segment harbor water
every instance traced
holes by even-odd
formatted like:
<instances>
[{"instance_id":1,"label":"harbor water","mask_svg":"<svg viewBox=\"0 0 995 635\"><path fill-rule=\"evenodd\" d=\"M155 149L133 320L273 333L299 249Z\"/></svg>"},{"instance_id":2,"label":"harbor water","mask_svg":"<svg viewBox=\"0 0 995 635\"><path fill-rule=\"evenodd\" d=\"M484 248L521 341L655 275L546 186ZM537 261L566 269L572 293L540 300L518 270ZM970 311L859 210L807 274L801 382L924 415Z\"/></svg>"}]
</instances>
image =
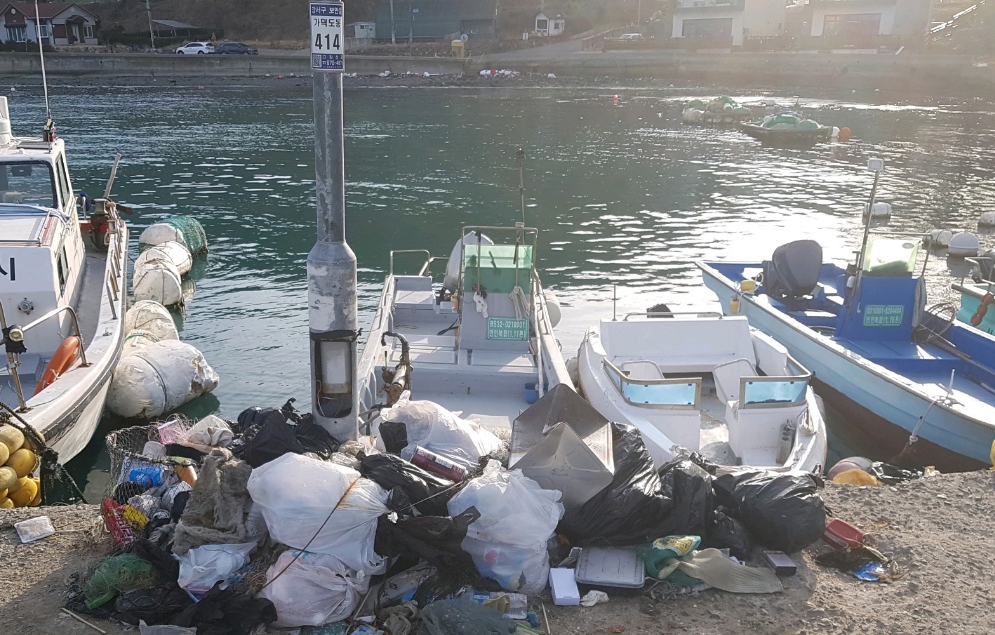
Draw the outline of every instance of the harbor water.
<instances>
[{"instance_id":1,"label":"harbor water","mask_svg":"<svg viewBox=\"0 0 995 635\"><path fill-rule=\"evenodd\" d=\"M734 130L682 126L679 113L688 93L646 88L515 88L352 88L345 92L347 204L347 238L359 262L360 325L370 321L391 250L424 248L444 257L465 225L508 224L520 219L516 148L526 149L526 222L542 231L538 256L543 282L561 299L564 317L557 334L566 357L574 355L588 324L665 302L672 307L716 305L693 263L700 258L760 259L790 239L815 238L823 244L826 259L850 259L860 240L861 212L873 176L865 168L868 157L883 156L887 164L877 198L894 206L890 228L914 233L935 228L976 230L979 215L995 206L993 107L981 101L879 104L871 93L839 99L735 94L739 101L774 99L825 124L852 128L854 141L805 149L767 148ZM198 347L221 376L220 388L186 408L194 416L214 411L230 419L249 406L279 406L293 396L302 410L309 409L305 261L315 235L312 99L309 82L274 82L227 87L57 85L52 91L52 106L61 136L66 139L75 190L101 195L116 151L124 154L114 187L114 198L133 208L132 260L141 230L165 215L190 215L203 222L211 250L185 314L178 319L182 339ZM122 423L107 418L96 440L70 466L92 497L102 489L107 463L101 434ZM19 85L10 105L15 133L34 133L45 122L41 90ZM964 265L939 255L929 258L930 302L953 299L949 286L965 272ZM850 449L837 439L836 456ZM981 235L985 248L995 240Z\"/></svg>"}]
</instances>

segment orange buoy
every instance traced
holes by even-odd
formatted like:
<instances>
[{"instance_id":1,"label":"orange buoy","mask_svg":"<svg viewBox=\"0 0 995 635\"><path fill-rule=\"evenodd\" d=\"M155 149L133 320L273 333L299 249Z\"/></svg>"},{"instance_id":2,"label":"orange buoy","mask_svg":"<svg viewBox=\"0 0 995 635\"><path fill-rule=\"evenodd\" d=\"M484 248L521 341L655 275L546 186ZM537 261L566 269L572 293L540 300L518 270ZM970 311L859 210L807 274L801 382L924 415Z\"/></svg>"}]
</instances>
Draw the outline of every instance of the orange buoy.
<instances>
[{"instance_id":1,"label":"orange buoy","mask_svg":"<svg viewBox=\"0 0 995 635\"><path fill-rule=\"evenodd\" d=\"M616 106L618 106L620 102L619 96L618 95L614 95L613 98L613 104Z\"/></svg>"},{"instance_id":2,"label":"orange buoy","mask_svg":"<svg viewBox=\"0 0 995 635\"><path fill-rule=\"evenodd\" d=\"M995 303L995 295L988 291L982 298L976 311L972 316L970 320L971 325L976 327L979 326L984 319L987 313L989 305Z\"/></svg>"},{"instance_id":3,"label":"orange buoy","mask_svg":"<svg viewBox=\"0 0 995 635\"><path fill-rule=\"evenodd\" d=\"M81 339L77 336L69 336L63 340L49 361L42 376L35 389L34 394L36 395L53 383L73 366L81 355Z\"/></svg>"},{"instance_id":4,"label":"orange buoy","mask_svg":"<svg viewBox=\"0 0 995 635\"><path fill-rule=\"evenodd\" d=\"M838 140L843 143L845 143L849 141L851 137L851 131L848 127L844 127L839 130Z\"/></svg>"}]
</instances>

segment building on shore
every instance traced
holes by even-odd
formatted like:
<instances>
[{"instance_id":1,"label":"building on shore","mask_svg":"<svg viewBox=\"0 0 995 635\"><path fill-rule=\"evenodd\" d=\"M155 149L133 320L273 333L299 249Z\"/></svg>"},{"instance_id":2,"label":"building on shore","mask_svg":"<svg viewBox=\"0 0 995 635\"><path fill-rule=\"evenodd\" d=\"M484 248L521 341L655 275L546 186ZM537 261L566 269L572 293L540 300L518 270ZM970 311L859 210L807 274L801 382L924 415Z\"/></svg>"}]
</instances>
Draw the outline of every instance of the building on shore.
<instances>
[{"instance_id":1,"label":"building on shore","mask_svg":"<svg viewBox=\"0 0 995 635\"><path fill-rule=\"evenodd\" d=\"M672 38L687 38L689 46L709 42L720 48L742 45L745 37L775 37L783 35L786 21L786 6L784 0L677 0L674 8Z\"/></svg>"},{"instance_id":2,"label":"building on shore","mask_svg":"<svg viewBox=\"0 0 995 635\"><path fill-rule=\"evenodd\" d=\"M535 26L533 34L542 37L551 37L560 35L564 33L566 26L566 21L562 14L557 13L552 17L542 10L535 16Z\"/></svg>"},{"instance_id":3,"label":"building on shore","mask_svg":"<svg viewBox=\"0 0 995 635\"><path fill-rule=\"evenodd\" d=\"M99 18L75 3L53 2L39 3L37 18L34 3L24 2L15 2L4 5L0 17L0 42L39 42L54 46L64 46L80 44L97 44L96 30Z\"/></svg>"},{"instance_id":4,"label":"building on shore","mask_svg":"<svg viewBox=\"0 0 995 635\"><path fill-rule=\"evenodd\" d=\"M401 43L416 40L449 40L467 38L495 37L496 33L496 23L498 0L380 0L375 25L376 41L397 42Z\"/></svg>"},{"instance_id":5,"label":"building on shore","mask_svg":"<svg viewBox=\"0 0 995 635\"><path fill-rule=\"evenodd\" d=\"M854 38L880 36L916 36L925 35L929 26L933 0L810 0L811 18L809 35L813 37L838 38Z\"/></svg>"}]
</instances>

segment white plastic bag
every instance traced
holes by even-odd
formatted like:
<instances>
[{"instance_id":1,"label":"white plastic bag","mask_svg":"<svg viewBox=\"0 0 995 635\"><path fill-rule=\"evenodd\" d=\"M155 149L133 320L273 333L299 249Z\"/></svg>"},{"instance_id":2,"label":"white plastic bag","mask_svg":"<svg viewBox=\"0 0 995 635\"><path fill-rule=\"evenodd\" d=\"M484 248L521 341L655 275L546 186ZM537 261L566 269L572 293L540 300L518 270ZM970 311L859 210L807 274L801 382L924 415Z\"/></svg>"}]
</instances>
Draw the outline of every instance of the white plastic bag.
<instances>
[{"instance_id":1,"label":"white plastic bag","mask_svg":"<svg viewBox=\"0 0 995 635\"><path fill-rule=\"evenodd\" d=\"M177 582L180 587L194 594L203 594L210 590L217 582L226 580L249 562L249 554L256 546L255 542L236 544L211 544L191 549L182 556L175 556L180 564Z\"/></svg>"},{"instance_id":2,"label":"white plastic bag","mask_svg":"<svg viewBox=\"0 0 995 635\"><path fill-rule=\"evenodd\" d=\"M234 439L234 435L228 423L214 415L209 415L200 420L185 433L178 442L181 444L193 448L208 454L214 447L228 447Z\"/></svg>"},{"instance_id":3,"label":"white plastic bag","mask_svg":"<svg viewBox=\"0 0 995 635\"><path fill-rule=\"evenodd\" d=\"M247 485L250 495L263 514L272 539L297 549L336 556L350 569L372 575L386 571L386 560L375 553L373 547L378 517L388 512L386 491L371 480L360 478L359 472L350 468L292 453L288 453L253 470Z\"/></svg>"},{"instance_id":4,"label":"white plastic bag","mask_svg":"<svg viewBox=\"0 0 995 635\"><path fill-rule=\"evenodd\" d=\"M480 574L498 581L505 590L531 595L540 593L547 585L549 564L546 545L564 512L559 491L542 489L536 482L517 471L504 471L493 462L485 470L483 475L472 480L447 503L448 511L453 517L474 506L482 516L470 525L461 547L471 556Z\"/></svg>"},{"instance_id":5,"label":"white plastic bag","mask_svg":"<svg viewBox=\"0 0 995 635\"><path fill-rule=\"evenodd\" d=\"M317 626L349 618L363 594L368 590L368 577L361 572L352 571L337 558L330 555L288 550L283 552L266 573L266 584L257 596L272 601L278 614L274 627Z\"/></svg>"},{"instance_id":6,"label":"white plastic bag","mask_svg":"<svg viewBox=\"0 0 995 635\"><path fill-rule=\"evenodd\" d=\"M468 469L476 468L480 458L501 448L501 441L493 434L475 422L461 418L436 403L429 401L410 401L406 392L394 406L382 412L383 421L404 423L406 429L408 444L400 453L405 460L411 461L416 445L432 451Z\"/></svg>"}]
</instances>

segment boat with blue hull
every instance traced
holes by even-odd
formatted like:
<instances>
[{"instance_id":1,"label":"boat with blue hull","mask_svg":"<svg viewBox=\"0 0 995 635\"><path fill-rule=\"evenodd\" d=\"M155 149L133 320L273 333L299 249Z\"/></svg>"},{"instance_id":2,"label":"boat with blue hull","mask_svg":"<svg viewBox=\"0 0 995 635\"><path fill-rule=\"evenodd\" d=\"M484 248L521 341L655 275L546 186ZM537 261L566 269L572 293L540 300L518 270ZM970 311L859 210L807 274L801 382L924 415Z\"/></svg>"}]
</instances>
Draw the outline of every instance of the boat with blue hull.
<instances>
[{"instance_id":1,"label":"boat with blue hull","mask_svg":"<svg viewBox=\"0 0 995 635\"><path fill-rule=\"evenodd\" d=\"M866 240L855 267L822 262L822 247L813 240L801 240L779 247L768 262L698 262L706 286L717 294L725 312L746 314L751 324L781 342L795 359L814 372L816 389L856 433L885 460L935 466L942 471L965 471L987 467L995 432L995 337L956 320L956 308L946 303L927 308L923 276L915 275L918 244L915 240L874 234Z\"/></svg>"}]
</instances>

